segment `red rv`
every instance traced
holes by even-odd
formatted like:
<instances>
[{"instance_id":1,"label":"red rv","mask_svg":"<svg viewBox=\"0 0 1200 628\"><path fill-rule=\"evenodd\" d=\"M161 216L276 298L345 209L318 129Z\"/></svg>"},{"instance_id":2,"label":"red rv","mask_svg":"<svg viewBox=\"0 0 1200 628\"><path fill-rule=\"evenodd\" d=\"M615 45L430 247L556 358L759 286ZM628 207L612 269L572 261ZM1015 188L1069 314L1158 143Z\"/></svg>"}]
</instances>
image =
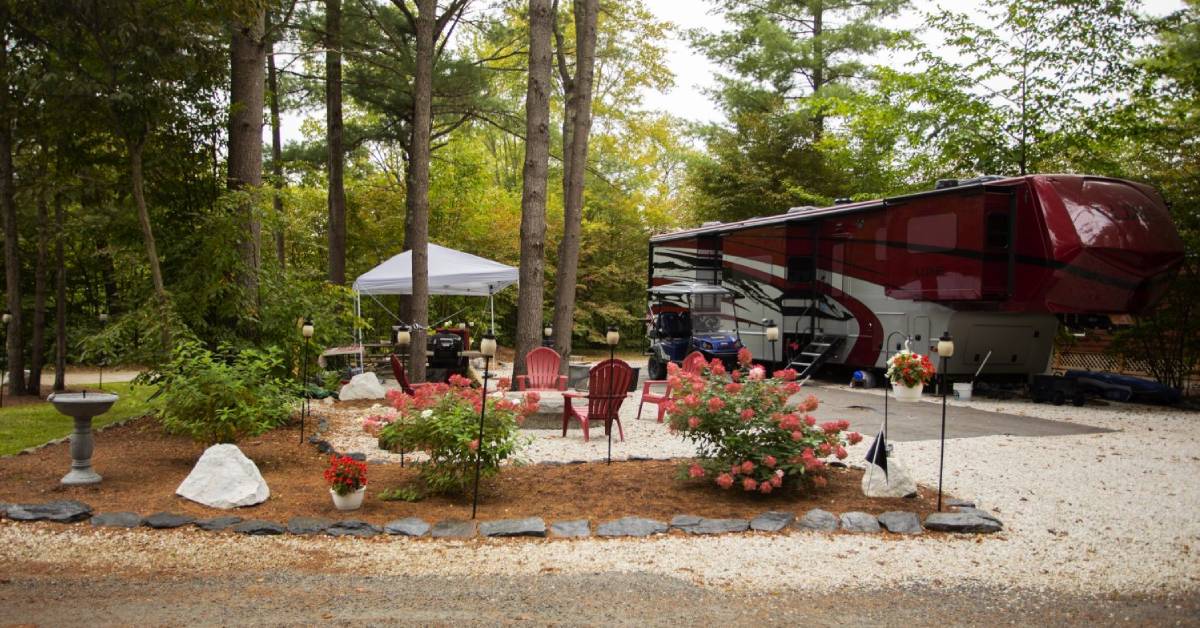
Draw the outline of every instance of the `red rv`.
<instances>
[{"instance_id":1,"label":"red rv","mask_svg":"<svg viewBox=\"0 0 1200 628\"><path fill-rule=\"evenodd\" d=\"M1141 312L1156 302L1183 256L1183 245L1159 193L1148 186L1116 179L1070 175L1031 175L940 182L935 190L873 201L791 209L783 214L730 223L715 223L650 238L649 287L688 282L720 284L732 294L721 312L757 359L784 362L811 372L825 362L863 368L882 368L886 351L895 351L910 337L915 351L925 352L947 330L958 346L946 369L951 374L973 373L990 351L985 375L1031 375L1047 371L1056 330L1064 317L1088 319ZM649 313L676 312L686 304L653 291ZM766 341L763 320L778 322L782 337L775 355ZM652 349L650 372L665 370L665 361L676 357Z\"/></svg>"}]
</instances>

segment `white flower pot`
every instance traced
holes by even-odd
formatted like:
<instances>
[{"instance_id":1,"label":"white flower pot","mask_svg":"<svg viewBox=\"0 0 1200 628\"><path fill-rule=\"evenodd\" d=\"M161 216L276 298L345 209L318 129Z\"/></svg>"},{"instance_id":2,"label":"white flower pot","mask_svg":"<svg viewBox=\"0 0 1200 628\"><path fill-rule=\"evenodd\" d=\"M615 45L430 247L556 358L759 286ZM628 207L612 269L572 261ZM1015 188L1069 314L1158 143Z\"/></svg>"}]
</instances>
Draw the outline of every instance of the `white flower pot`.
<instances>
[{"instance_id":1,"label":"white flower pot","mask_svg":"<svg viewBox=\"0 0 1200 628\"><path fill-rule=\"evenodd\" d=\"M334 505L338 510L343 511L355 510L360 508L365 494L366 487L364 486L355 491L344 495L340 495L331 488L329 489Z\"/></svg>"},{"instance_id":2,"label":"white flower pot","mask_svg":"<svg viewBox=\"0 0 1200 628\"><path fill-rule=\"evenodd\" d=\"M910 387L905 385L901 382L893 382L893 389L897 400L904 402L919 402L922 396L923 386L919 384L916 386Z\"/></svg>"}]
</instances>

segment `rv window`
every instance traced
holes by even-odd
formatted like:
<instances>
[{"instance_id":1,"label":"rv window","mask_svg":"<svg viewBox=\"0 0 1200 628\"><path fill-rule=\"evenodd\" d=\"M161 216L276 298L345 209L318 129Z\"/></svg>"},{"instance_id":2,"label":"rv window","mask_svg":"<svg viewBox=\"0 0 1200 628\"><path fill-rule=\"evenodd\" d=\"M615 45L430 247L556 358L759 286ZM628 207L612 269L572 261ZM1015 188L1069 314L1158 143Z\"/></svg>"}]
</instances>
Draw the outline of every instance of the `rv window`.
<instances>
[{"instance_id":1,"label":"rv window","mask_svg":"<svg viewBox=\"0 0 1200 628\"><path fill-rule=\"evenodd\" d=\"M953 250L956 246L957 236L957 219L955 214L950 213L911 217L907 224L907 247L910 252L940 252Z\"/></svg>"},{"instance_id":2,"label":"rv window","mask_svg":"<svg viewBox=\"0 0 1200 628\"><path fill-rule=\"evenodd\" d=\"M989 248L1008 248L1010 239L1009 218L1008 213L992 213L988 215L986 223L986 243Z\"/></svg>"},{"instance_id":3,"label":"rv window","mask_svg":"<svg viewBox=\"0 0 1200 628\"><path fill-rule=\"evenodd\" d=\"M811 256L793 256L788 258L787 271L787 280L790 282L810 282L813 278L813 261Z\"/></svg>"}]
</instances>

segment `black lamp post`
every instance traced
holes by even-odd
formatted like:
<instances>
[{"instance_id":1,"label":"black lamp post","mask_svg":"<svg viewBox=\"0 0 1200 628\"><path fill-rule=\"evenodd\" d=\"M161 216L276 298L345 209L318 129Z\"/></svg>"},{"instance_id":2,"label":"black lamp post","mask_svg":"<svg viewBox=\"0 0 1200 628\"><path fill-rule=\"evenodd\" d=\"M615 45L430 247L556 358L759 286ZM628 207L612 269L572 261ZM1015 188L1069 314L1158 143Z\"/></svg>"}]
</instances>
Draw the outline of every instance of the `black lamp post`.
<instances>
[{"instance_id":1,"label":"black lamp post","mask_svg":"<svg viewBox=\"0 0 1200 628\"><path fill-rule=\"evenodd\" d=\"M776 342L779 340L780 330L773 319L764 321L766 340L770 343L771 347L772 365L774 365L776 355L775 348Z\"/></svg>"},{"instance_id":2,"label":"black lamp post","mask_svg":"<svg viewBox=\"0 0 1200 628\"><path fill-rule=\"evenodd\" d=\"M303 397L302 404L300 438L300 443L303 444L304 440L305 422L309 409L308 370L308 360L310 340L314 333L313 323L311 317L306 317L301 327L301 332L304 339L304 347L302 367L302 393Z\"/></svg>"},{"instance_id":3,"label":"black lamp post","mask_svg":"<svg viewBox=\"0 0 1200 628\"><path fill-rule=\"evenodd\" d=\"M103 386L103 370L106 360L106 352L102 346L101 348L102 352L99 364L98 383L98 387L102 392ZM99 320L101 324L102 330L106 327L109 319L109 315L107 311L99 313Z\"/></svg>"},{"instance_id":4,"label":"black lamp post","mask_svg":"<svg viewBox=\"0 0 1200 628\"><path fill-rule=\"evenodd\" d=\"M606 335L606 342L610 349L610 381L613 381L615 372L615 348L621 339L617 326L609 326ZM611 464L611 430L613 418L606 418L606 429L608 440L608 451L606 464ZM614 396L618 392L624 391L613 391Z\"/></svg>"},{"instance_id":5,"label":"black lamp post","mask_svg":"<svg viewBox=\"0 0 1200 628\"><path fill-rule=\"evenodd\" d=\"M409 347L411 343L411 332L408 325L403 324L395 327L395 342L397 349L401 355L401 364L407 363L407 355ZM401 450L401 466L405 467L405 451ZM397 385L401 384L398 380Z\"/></svg>"},{"instance_id":6,"label":"black lamp post","mask_svg":"<svg viewBox=\"0 0 1200 628\"><path fill-rule=\"evenodd\" d=\"M949 332L945 331L937 343L937 351L941 359L941 375L942 409L939 466L938 496L937 509L941 512L942 502L942 484L944 460L944 447L946 424L946 361L954 354L954 344Z\"/></svg>"},{"instance_id":7,"label":"black lamp post","mask_svg":"<svg viewBox=\"0 0 1200 628\"><path fill-rule=\"evenodd\" d=\"M476 517L482 456L482 452L484 445L484 422L486 407L487 384L490 376L490 360L495 356L497 347L495 336L490 332L485 334L480 344L480 351L485 361L485 371L483 379L479 428L476 452L476 463L474 493L472 508L472 520Z\"/></svg>"},{"instance_id":8,"label":"black lamp post","mask_svg":"<svg viewBox=\"0 0 1200 628\"><path fill-rule=\"evenodd\" d=\"M0 368L4 369L0 373L0 407L3 407L3 391L7 383L8 370L7 341L12 315L8 312L4 312L0 319L3 323L3 327L4 337L2 343L4 347L3 359L0 363Z\"/></svg>"}]
</instances>

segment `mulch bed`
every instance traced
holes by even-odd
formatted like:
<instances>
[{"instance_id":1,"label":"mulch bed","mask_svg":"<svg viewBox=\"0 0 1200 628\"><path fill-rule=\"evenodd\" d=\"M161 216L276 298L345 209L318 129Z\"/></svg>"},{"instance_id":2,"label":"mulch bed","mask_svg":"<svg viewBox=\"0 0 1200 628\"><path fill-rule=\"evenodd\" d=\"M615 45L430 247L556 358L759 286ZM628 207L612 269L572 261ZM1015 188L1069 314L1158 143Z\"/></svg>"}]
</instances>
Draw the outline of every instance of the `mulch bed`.
<instances>
[{"instance_id":1,"label":"mulch bed","mask_svg":"<svg viewBox=\"0 0 1200 628\"><path fill-rule=\"evenodd\" d=\"M430 521L471 517L470 497L430 497L416 503L378 500L379 493L390 488L415 483L415 471L392 464L370 464L369 485L362 509L344 514L334 508L321 475L329 460L308 444L300 445L298 426L286 427L238 444L242 451L257 464L272 493L265 503L233 512L211 509L173 494L205 448L185 438L165 434L155 420L143 418L97 433L93 465L105 479L98 486L64 487L58 482L71 463L67 443L50 446L33 453L0 459L0 502L21 503L75 498L92 506L95 512L132 511L144 515L167 510L206 518L226 514L284 522L297 515L339 518L353 517L377 524L412 515ZM936 492L922 486L920 498L865 498L860 491L861 469L830 469L829 485L812 495L783 490L767 496L718 489L709 482L677 481L678 461L633 461L625 462L509 467L483 487L477 519L490 520L535 516L551 521L584 518L599 522L631 515L665 520L682 513L714 518L750 518L769 509L802 513L816 507L836 513L863 511L874 514L895 510L916 511L922 518L936 509Z\"/></svg>"}]
</instances>

